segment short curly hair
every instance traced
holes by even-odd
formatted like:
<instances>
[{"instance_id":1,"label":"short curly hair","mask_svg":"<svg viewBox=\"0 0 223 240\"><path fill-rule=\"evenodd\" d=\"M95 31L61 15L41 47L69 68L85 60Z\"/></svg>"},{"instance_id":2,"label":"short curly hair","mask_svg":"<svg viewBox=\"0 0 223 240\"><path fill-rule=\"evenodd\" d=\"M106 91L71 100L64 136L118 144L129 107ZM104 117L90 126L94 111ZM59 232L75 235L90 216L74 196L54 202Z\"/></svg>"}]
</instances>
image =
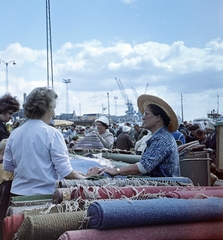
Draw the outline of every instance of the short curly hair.
<instances>
[{"instance_id":1,"label":"short curly hair","mask_svg":"<svg viewBox=\"0 0 223 240\"><path fill-rule=\"evenodd\" d=\"M45 87L38 87L34 89L33 89L31 93L27 96L25 103L24 104L23 103L24 113L27 118L34 119L38 119L40 118L52 107L51 104L53 101L53 100L57 99L58 95L56 93L53 89L49 89Z\"/></svg>"},{"instance_id":2,"label":"short curly hair","mask_svg":"<svg viewBox=\"0 0 223 240\"><path fill-rule=\"evenodd\" d=\"M9 93L7 93L1 97L0 100L0 114L2 114L6 113L11 110L15 113L16 112L18 112L20 108L20 104L16 97L11 96L11 94Z\"/></svg>"}]
</instances>

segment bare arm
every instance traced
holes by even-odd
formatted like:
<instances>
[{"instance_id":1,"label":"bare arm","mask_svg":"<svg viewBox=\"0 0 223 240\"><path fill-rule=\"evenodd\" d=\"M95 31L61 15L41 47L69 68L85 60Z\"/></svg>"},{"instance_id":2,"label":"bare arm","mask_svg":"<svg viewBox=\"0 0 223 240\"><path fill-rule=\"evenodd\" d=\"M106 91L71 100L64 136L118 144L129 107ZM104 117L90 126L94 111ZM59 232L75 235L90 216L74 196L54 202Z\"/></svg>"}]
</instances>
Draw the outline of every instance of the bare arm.
<instances>
[{"instance_id":1,"label":"bare arm","mask_svg":"<svg viewBox=\"0 0 223 240\"><path fill-rule=\"evenodd\" d=\"M139 171L139 170L136 164L133 164L120 168L120 170L119 174L122 175L126 176L127 175L137 175L142 174ZM111 175L111 176L115 176L118 175L117 168L107 168L103 170L105 171L103 172L105 172Z\"/></svg>"},{"instance_id":2,"label":"bare arm","mask_svg":"<svg viewBox=\"0 0 223 240\"><path fill-rule=\"evenodd\" d=\"M100 175L103 173L100 173L100 171L98 167L91 167L93 168L89 168L87 173L86 175L84 174L79 173L74 170L72 170L72 172L64 178L67 179L84 179L90 176L96 175Z\"/></svg>"},{"instance_id":3,"label":"bare arm","mask_svg":"<svg viewBox=\"0 0 223 240\"><path fill-rule=\"evenodd\" d=\"M73 170L72 170L70 174L65 177L65 179L84 179L87 177L83 175L82 175L77 172Z\"/></svg>"}]
</instances>

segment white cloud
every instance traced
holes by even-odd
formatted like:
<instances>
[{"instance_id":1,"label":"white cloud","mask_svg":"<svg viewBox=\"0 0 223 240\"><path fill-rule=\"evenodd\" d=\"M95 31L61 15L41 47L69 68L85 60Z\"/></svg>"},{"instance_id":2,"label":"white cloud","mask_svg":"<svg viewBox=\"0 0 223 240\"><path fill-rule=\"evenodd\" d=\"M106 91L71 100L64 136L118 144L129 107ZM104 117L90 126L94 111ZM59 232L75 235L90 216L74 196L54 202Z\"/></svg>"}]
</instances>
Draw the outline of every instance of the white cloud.
<instances>
[{"instance_id":1,"label":"white cloud","mask_svg":"<svg viewBox=\"0 0 223 240\"><path fill-rule=\"evenodd\" d=\"M138 1L139 0L123 0L121 1L128 4L132 4Z\"/></svg>"},{"instance_id":2,"label":"white cloud","mask_svg":"<svg viewBox=\"0 0 223 240\"><path fill-rule=\"evenodd\" d=\"M157 95L166 99L173 107L178 114L181 114L180 107L180 93L184 94L185 114L185 118L205 117L208 111L216 107L216 96L222 92L223 84L222 78L223 68L223 42L219 39L215 39L206 44L205 48L189 48L181 41L175 42L170 45L153 42L148 42L132 45L128 43L118 42L109 46L104 46L99 40L94 40L87 42L79 43L75 45L69 42L65 43L60 49L53 53L54 73L54 86L59 96L57 113L61 113L66 111L66 87L62 80L68 78L72 79L69 85L69 101L70 111L75 110L77 114L81 113L98 112L102 112L102 105L108 105L107 92L110 93L111 114L115 114L115 105L114 96L118 97L117 103L118 109L118 114L124 114L126 107L123 99L114 77L120 78L129 98L137 110L136 100L131 87L134 87L139 95L143 93L148 82L149 85L147 93ZM46 50L39 51L22 46L17 42L8 46L5 50L0 52L0 57L6 61L13 59L18 63L13 67L9 65L9 89L12 94L18 96L22 102L24 92L29 93L35 86L46 86ZM0 64L0 83L2 87L0 91L1 96L5 91L5 70L4 65ZM220 112L222 107L220 102Z\"/></svg>"}]
</instances>

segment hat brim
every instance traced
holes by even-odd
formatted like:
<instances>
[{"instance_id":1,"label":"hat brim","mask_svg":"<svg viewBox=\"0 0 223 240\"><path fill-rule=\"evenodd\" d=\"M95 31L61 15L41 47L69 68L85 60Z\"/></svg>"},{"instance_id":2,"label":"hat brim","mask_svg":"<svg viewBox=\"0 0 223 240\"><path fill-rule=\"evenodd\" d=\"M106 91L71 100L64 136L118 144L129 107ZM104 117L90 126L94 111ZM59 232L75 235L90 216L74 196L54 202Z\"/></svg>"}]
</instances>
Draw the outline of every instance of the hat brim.
<instances>
[{"instance_id":1,"label":"hat brim","mask_svg":"<svg viewBox=\"0 0 223 240\"><path fill-rule=\"evenodd\" d=\"M176 131L178 128L178 121L177 117L175 113L168 103L166 102L162 99L156 96L145 94L143 94L138 97L137 102L138 108L143 115L146 109L149 104L154 104L160 107L164 110L171 120L169 125L168 128L169 131L172 132Z\"/></svg>"}]
</instances>

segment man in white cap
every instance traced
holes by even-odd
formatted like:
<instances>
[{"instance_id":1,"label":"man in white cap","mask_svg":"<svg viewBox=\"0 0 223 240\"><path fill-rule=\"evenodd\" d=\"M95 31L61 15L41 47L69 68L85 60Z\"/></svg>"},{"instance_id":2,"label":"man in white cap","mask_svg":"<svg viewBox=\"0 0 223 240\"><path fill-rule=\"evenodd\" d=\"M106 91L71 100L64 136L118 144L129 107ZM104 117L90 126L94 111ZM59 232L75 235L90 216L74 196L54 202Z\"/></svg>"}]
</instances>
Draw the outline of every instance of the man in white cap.
<instances>
[{"instance_id":1,"label":"man in white cap","mask_svg":"<svg viewBox=\"0 0 223 240\"><path fill-rule=\"evenodd\" d=\"M205 130L208 136L214 129L215 131L215 126L213 122L210 121L206 124L205 129Z\"/></svg>"},{"instance_id":2,"label":"man in white cap","mask_svg":"<svg viewBox=\"0 0 223 240\"><path fill-rule=\"evenodd\" d=\"M178 126L178 120L176 115L171 107L163 100L155 96L144 94L138 97L137 103L140 110L144 115L143 118L143 128L150 130L152 134L151 138L147 142L147 146L139 162L135 164L131 164L127 166L120 168L111 168L99 169L99 172L103 171L113 176L118 175L148 175L151 177L176 177L180 176L180 171L178 150L176 142L174 138L171 133L177 130Z\"/></svg>"},{"instance_id":3,"label":"man in white cap","mask_svg":"<svg viewBox=\"0 0 223 240\"><path fill-rule=\"evenodd\" d=\"M123 130L121 134L117 137L116 144L116 148L118 149L130 151L131 148L134 148L134 145L130 138L129 133L131 130L131 128L127 126L123 126Z\"/></svg>"}]
</instances>

